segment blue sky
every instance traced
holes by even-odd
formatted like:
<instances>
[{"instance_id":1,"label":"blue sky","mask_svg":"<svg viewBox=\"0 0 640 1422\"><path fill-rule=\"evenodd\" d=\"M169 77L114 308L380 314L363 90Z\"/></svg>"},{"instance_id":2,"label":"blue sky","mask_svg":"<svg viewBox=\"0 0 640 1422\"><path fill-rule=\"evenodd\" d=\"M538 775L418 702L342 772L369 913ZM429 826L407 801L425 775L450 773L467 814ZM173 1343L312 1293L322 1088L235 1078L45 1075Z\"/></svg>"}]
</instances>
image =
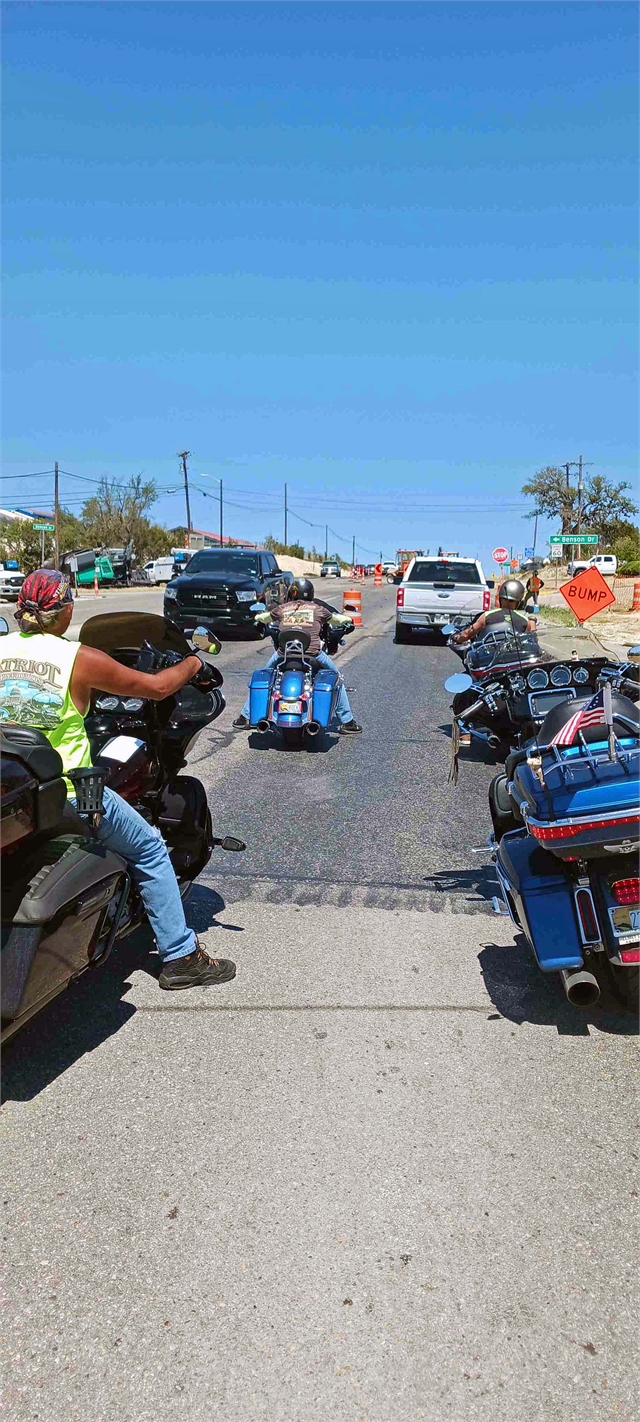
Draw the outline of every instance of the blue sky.
<instances>
[{"instance_id":1,"label":"blue sky","mask_svg":"<svg viewBox=\"0 0 640 1422\"><path fill-rule=\"evenodd\" d=\"M531 540L520 486L536 468L584 455L598 472L631 479L635 471L637 10L632 3L266 4L10 3L4 5L4 505L51 496L51 480L22 477L59 464L85 480L143 472L165 490L178 484L176 451L189 448L194 486L212 495L221 476L226 490L225 532L250 538L282 533L282 488L287 480L292 513L289 533L322 548L327 521L330 547L347 557L354 532L363 553L439 545L484 557L501 541L519 550ZM217 507L196 491L192 504L193 525L217 529ZM184 521L183 500L165 491L154 515L169 524ZM65 476L64 498L72 508L94 486Z\"/></svg>"}]
</instances>

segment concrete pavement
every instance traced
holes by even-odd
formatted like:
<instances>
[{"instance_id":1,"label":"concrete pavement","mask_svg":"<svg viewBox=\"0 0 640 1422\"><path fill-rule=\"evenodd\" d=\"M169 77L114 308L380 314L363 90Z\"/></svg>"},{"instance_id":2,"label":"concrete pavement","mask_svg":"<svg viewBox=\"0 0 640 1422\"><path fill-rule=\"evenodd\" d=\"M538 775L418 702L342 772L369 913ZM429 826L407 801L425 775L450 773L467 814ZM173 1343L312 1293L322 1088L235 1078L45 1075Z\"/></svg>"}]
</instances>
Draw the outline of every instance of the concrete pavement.
<instances>
[{"instance_id":1,"label":"concrete pavement","mask_svg":"<svg viewBox=\"0 0 640 1422\"><path fill-rule=\"evenodd\" d=\"M4 1376L6 1418L128 1422L268 1419L273 1422L564 1421L636 1417L630 1219L637 1200L633 1115L634 1021L606 1007L584 1017L538 974L509 922L492 916L493 871L487 857L470 853L489 831L485 792L495 768L487 757L465 758L457 788L448 785L450 711L442 682L458 661L442 644L392 645L394 590L364 588L364 633L353 635L340 656L364 736L351 743L331 737L325 751L290 754L262 737L230 731L250 669L271 650L264 643L226 643L221 655L228 709L196 746L191 767L206 783L216 827L247 838L246 856L216 856L193 893L188 913L212 953L237 958L238 979L218 991L160 994L145 939L121 946L106 967L52 1005L6 1052L4 1118L9 1308Z\"/></svg>"}]
</instances>

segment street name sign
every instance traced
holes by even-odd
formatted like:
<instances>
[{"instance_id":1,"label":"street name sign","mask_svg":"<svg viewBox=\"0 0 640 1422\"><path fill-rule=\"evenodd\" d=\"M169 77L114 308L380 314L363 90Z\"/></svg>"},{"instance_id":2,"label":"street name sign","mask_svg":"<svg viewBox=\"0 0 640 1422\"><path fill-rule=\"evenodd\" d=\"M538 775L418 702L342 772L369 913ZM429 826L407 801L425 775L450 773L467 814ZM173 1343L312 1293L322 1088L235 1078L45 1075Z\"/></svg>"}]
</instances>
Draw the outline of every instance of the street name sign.
<instances>
[{"instance_id":1,"label":"street name sign","mask_svg":"<svg viewBox=\"0 0 640 1422\"><path fill-rule=\"evenodd\" d=\"M592 534L563 534L550 536L549 542L551 546L558 545L597 545L598 541L598 535Z\"/></svg>"},{"instance_id":2,"label":"street name sign","mask_svg":"<svg viewBox=\"0 0 640 1422\"><path fill-rule=\"evenodd\" d=\"M615 596L599 570L590 567L560 587L560 591L578 620L581 623L616 601Z\"/></svg>"},{"instance_id":3,"label":"street name sign","mask_svg":"<svg viewBox=\"0 0 640 1422\"><path fill-rule=\"evenodd\" d=\"M34 531L47 532L54 532L54 525L49 523L34 522L32 526Z\"/></svg>"},{"instance_id":4,"label":"street name sign","mask_svg":"<svg viewBox=\"0 0 640 1422\"><path fill-rule=\"evenodd\" d=\"M495 562L502 563L510 558L508 550L500 545L493 550L492 557Z\"/></svg>"}]
</instances>

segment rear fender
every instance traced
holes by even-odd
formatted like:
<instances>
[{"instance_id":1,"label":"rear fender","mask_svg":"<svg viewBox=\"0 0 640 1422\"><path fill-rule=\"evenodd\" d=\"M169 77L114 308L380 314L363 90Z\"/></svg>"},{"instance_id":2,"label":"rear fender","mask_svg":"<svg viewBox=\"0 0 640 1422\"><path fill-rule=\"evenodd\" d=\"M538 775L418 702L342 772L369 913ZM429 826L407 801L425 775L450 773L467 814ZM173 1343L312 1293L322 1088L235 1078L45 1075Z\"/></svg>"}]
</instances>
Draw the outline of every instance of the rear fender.
<instances>
[{"instance_id":1,"label":"rear fender","mask_svg":"<svg viewBox=\"0 0 640 1422\"><path fill-rule=\"evenodd\" d=\"M638 875L636 856L612 856L611 860L604 863L600 861L592 862L589 868L589 880L604 945L608 956L614 966L625 967L619 956L620 948L637 946L631 938L620 937L615 931L614 922L615 911L621 908L611 889L611 884L617 879L631 878ZM624 917L618 913L617 918Z\"/></svg>"}]
</instances>

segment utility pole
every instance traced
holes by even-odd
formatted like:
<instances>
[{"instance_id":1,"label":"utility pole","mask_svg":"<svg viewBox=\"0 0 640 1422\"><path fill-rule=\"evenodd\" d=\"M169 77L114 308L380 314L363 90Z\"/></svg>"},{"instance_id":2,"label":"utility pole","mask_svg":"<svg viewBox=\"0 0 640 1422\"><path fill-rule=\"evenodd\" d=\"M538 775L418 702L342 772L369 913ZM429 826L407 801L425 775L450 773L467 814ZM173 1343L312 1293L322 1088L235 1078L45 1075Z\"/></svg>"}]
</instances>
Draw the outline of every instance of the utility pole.
<instances>
[{"instance_id":1,"label":"utility pole","mask_svg":"<svg viewBox=\"0 0 640 1422\"><path fill-rule=\"evenodd\" d=\"M534 532L534 541L533 545L534 561L536 554L537 533L538 525L539 511L536 507L535 513Z\"/></svg>"},{"instance_id":2,"label":"utility pole","mask_svg":"<svg viewBox=\"0 0 640 1422\"><path fill-rule=\"evenodd\" d=\"M352 547L352 566L355 567L356 545L356 538L353 534Z\"/></svg>"},{"instance_id":3,"label":"utility pole","mask_svg":"<svg viewBox=\"0 0 640 1422\"><path fill-rule=\"evenodd\" d=\"M325 525L325 561L327 561L328 555L328 525Z\"/></svg>"},{"instance_id":4,"label":"utility pole","mask_svg":"<svg viewBox=\"0 0 640 1422\"><path fill-rule=\"evenodd\" d=\"M219 536L221 549L223 545L223 482L220 478L219 503Z\"/></svg>"},{"instance_id":5,"label":"utility pole","mask_svg":"<svg viewBox=\"0 0 640 1422\"><path fill-rule=\"evenodd\" d=\"M288 543L288 517L287 494L287 484L285 481L284 488L284 545L286 550Z\"/></svg>"},{"instance_id":6,"label":"utility pole","mask_svg":"<svg viewBox=\"0 0 640 1422\"><path fill-rule=\"evenodd\" d=\"M59 470L58 461L55 461L54 468L54 557L56 570L60 567L59 556ZM44 535L43 537L43 551L44 549Z\"/></svg>"},{"instance_id":7,"label":"utility pole","mask_svg":"<svg viewBox=\"0 0 640 1422\"><path fill-rule=\"evenodd\" d=\"M186 509L186 541L185 546L190 549L191 527L191 521L189 491L188 476L187 459L190 455L190 451L183 451L177 455L181 462L184 478L184 485Z\"/></svg>"},{"instance_id":8,"label":"utility pole","mask_svg":"<svg viewBox=\"0 0 640 1422\"><path fill-rule=\"evenodd\" d=\"M578 500L577 523L577 533L581 533L582 517L583 491L583 457L580 453L578 464Z\"/></svg>"}]
</instances>

